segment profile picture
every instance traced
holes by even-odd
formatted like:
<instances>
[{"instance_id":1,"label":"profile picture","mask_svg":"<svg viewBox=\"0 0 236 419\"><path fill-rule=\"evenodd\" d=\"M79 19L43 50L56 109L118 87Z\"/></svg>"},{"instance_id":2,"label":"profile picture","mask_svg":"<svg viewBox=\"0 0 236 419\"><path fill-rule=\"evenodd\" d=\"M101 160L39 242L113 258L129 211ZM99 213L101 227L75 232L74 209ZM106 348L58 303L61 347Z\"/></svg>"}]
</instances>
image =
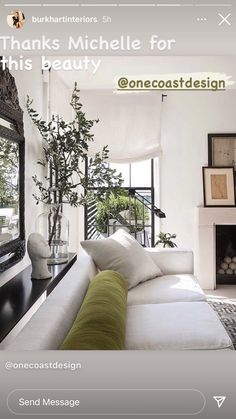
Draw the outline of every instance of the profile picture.
<instances>
[{"instance_id":1,"label":"profile picture","mask_svg":"<svg viewBox=\"0 0 236 419\"><path fill-rule=\"evenodd\" d=\"M23 26L25 22L25 16L23 12L19 11L12 11L7 17L7 21L8 25L12 28L21 29Z\"/></svg>"}]
</instances>

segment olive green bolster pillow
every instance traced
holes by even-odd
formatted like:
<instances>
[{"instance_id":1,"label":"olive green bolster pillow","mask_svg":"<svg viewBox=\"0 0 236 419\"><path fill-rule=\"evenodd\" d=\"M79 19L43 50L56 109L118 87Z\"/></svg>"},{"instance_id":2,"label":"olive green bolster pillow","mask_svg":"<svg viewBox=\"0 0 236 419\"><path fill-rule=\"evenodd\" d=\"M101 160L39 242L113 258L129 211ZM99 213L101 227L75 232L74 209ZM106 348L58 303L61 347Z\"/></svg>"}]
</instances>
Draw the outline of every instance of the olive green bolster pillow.
<instances>
[{"instance_id":1,"label":"olive green bolster pillow","mask_svg":"<svg viewBox=\"0 0 236 419\"><path fill-rule=\"evenodd\" d=\"M128 283L120 273L111 270L107 270L99 273L91 282L82 305L73 325L61 346L60 349L71 350L120 350L124 349L125 339L126 314L127 302Z\"/></svg>"}]
</instances>

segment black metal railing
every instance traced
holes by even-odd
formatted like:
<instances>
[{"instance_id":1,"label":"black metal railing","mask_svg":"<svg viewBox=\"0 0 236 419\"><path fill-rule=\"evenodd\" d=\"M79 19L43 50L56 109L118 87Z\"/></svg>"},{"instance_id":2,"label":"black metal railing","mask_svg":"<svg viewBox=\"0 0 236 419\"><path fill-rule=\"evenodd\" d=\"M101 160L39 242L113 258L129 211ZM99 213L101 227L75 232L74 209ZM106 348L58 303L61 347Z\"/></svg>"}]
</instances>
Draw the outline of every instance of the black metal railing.
<instances>
[{"instance_id":1,"label":"black metal railing","mask_svg":"<svg viewBox=\"0 0 236 419\"><path fill-rule=\"evenodd\" d=\"M106 209L106 217L102 221L99 215L102 205L104 210L104 203L98 204L93 200L85 209L85 239L98 239L104 237L108 237L120 228L124 228L132 234L142 246L147 247L154 246L155 240L155 217L164 218L165 214L158 208L154 204L154 192L153 188L149 187L144 188L140 187L122 188L128 204L126 208L118 212L108 205Z\"/></svg>"}]
</instances>

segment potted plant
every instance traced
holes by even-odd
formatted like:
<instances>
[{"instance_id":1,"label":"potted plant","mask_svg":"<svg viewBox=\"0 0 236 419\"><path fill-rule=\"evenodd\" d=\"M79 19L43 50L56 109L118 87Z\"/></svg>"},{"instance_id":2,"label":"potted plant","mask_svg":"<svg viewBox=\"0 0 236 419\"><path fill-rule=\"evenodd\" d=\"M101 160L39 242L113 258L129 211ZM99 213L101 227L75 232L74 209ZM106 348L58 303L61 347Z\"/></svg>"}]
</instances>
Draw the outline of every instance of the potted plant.
<instances>
[{"instance_id":1,"label":"potted plant","mask_svg":"<svg viewBox=\"0 0 236 419\"><path fill-rule=\"evenodd\" d=\"M158 238L157 243L156 241L155 246L160 246L160 245L165 248L165 247L169 247L172 248L177 247L176 243L171 240L176 238L176 234L172 234L168 233L160 232L158 236L157 236Z\"/></svg>"},{"instance_id":2,"label":"potted plant","mask_svg":"<svg viewBox=\"0 0 236 419\"><path fill-rule=\"evenodd\" d=\"M95 218L97 231L103 234L107 234L110 226L110 220L117 220L121 225L125 226L129 229L130 233L134 233L143 230L144 228L145 221L148 221L149 217L147 208L144 207L141 202L137 201L134 197L129 197L125 191L121 191L123 192L118 194L111 193L107 199L101 202L97 202L97 213Z\"/></svg>"},{"instance_id":3,"label":"potted plant","mask_svg":"<svg viewBox=\"0 0 236 419\"><path fill-rule=\"evenodd\" d=\"M28 97L27 100L27 111L32 121L37 128L41 135L43 140L43 158L37 162L37 163L45 168L46 174L42 181L35 174L32 178L38 188L38 194L33 194L37 204L41 202L49 206L48 210L39 218L38 225L38 230L47 236L48 242L52 250L52 254L49 263L64 263L68 257L67 244L68 246L68 225L62 211L62 205L65 203L75 207L86 204L94 200L98 201L107 198L111 192L116 193L123 181L120 173L108 167L107 160L110 154L107 145L93 157L89 157L89 151L90 143L94 141L94 134L90 133L93 126L100 120L88 120L82 109L79 96L79 90L76 83L75 84L70 104L74 112L74 117L72 121L68 123L61 117L57 115L52 115L51 120L47 122L43 120L32 106L33 101ZM88 165L88 170L86 174L84 169L86 161ZM91 190L95 185L96 189Z\"/></svg>"}]
</instances>

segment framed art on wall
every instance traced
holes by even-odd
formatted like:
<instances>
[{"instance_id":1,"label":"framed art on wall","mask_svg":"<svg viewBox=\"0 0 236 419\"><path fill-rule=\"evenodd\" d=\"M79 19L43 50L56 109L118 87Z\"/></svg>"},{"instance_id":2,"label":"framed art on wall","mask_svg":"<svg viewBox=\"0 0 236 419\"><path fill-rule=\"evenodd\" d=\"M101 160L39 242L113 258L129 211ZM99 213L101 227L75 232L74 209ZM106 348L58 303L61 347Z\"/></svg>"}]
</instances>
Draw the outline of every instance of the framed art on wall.
<instances>
[{"instance_id":1,"label":"framed art on wall","mask_svg":"<svg viewBox=\"0 0 236 419\"><path fill-rule=\"evenodd\" d=\"M203 167L203 182L204 204L205 207L222 207L220 206L230 207L235 206L235 190L234 173L234 169L231 165L231 167Z\"/></svg>"},{"instance_id":2,"label":"framed art on wall","mask_svg":"<svg viewBox=\"0 0 236 419\"><path fill-rule=\"evenodd\" d=\"M236 172L236 134L232 133L230 134L208 134L208 166L217 167L221 166L226 167L233 166Z\"/></svg>"}]
</instances>

